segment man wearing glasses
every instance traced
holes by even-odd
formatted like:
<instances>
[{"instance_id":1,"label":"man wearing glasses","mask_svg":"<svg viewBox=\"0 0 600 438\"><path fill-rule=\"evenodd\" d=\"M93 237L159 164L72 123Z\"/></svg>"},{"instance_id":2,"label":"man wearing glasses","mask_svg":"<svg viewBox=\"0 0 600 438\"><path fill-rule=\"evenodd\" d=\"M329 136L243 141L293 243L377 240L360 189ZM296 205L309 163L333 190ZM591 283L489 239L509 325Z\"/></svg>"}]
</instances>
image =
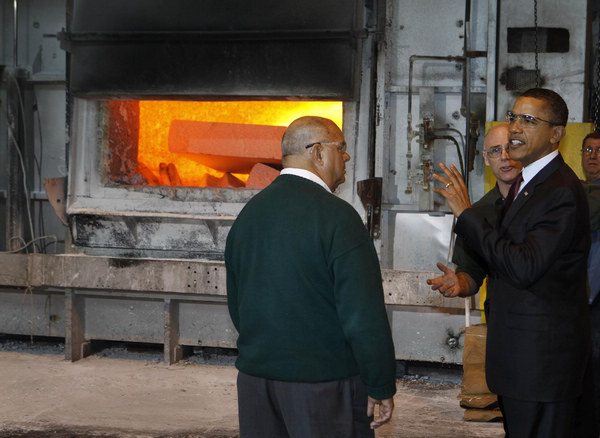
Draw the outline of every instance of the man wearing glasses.
<instances>
[{"instance_id":1,"label":"man wearing glasses","mask_svg":"<svg viewBox=\"0 0 600 438\"><path fill-rule=\"evenodd\" d=\"M600 184L600 132L594 132L587 135L583 140L582 153L582 167L586 177L586 182L596 184Z\"/></svg>"},{"instance_id":2,"label":"man wearing glasses","mask_svg":"<svg viewBox=\"0 0 600 438\"><path fill-rule=\"evenodd\" d=\"M496 185L472 206L493 226L497 220L499 208L507 195L511 186L521 172L522 166L520 162L512 160L508 153L508 124L493 126L487 133L484 139L483 152L484 161L496 179ZM445 275L427 281L433 290L437 290L447 297L467 297L477 293L489 271L487 265L483 259L474 252L464 243L463 239L459 237L456 242L452 260L457 269L453 271L440 262L436 265Z\"/></svg>"},{"instance_id":3,"label":"man wearing glasses","mask_svg":"<svg viewBox=\"0 0 600 438\"><path fill-rule=\"evenodd\" d=\"M332 120L317 117L303 117L291 123L282 138L282 172L270 185L252 198L240 213L228 234L225 253L229 313L239 335L237 343L239 354L236 364L239 371L237 384L240 433L241 438L288 437L374 437L373 429L390 420L394 406L395 380L395 354L384 302L380 265L374 246L361 218L353 207L332 193L345 179L345 163L350 159L342 132Z\"/></svg>"},{"instance_id":4,"label":"man wearing glasses","mask_svg":"<svg viewBox=\"0 0 600 438\"><path fill-rule=\"evenodd\" d=\"M588 205L585 193L578 178L564 161L558 151L559 142L564 136L569 112L563 99L552 90L536 88L522 94L507 114L509 125L509 155L524 165L521 175L511 187L503 207L502 215L496 226L491 225L471 207L468 191L458 170L440 163L444 175L433 175L445 187L434 190L444 196L457 219L455 232L486 261L493 281L487 304L488 323L486 357L486 377L489 389L497 394L507 437L598 437L592 400L584 405L581 401L583 395L591 396L590 324L587 294L587 257L590 245L590 226Z\"/></svg>"},{"instance_id":5,"label":"man wearing glasses","mask_svg":"<svg viewBox=\"0 0 600 438\"><path fill-rule=\"evenodd\" d=\"M592 338L592 359L594 374L595 396L596 406L600 410L600 207L600 162L600 132L594 132L587 135L582 142L582 166L585 176L584 188L588 191L591 223L591 247L588 259L588 274L590 289L590 295L589 299L591 316Z\"/></svg>"}]
</instances>

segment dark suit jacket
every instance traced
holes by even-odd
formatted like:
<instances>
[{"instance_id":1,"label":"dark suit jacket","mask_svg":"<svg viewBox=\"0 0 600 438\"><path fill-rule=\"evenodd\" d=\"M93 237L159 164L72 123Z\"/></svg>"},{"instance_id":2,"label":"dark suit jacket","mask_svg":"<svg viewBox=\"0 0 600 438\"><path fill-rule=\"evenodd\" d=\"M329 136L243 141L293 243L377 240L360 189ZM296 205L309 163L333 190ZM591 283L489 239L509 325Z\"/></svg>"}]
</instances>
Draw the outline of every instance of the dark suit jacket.
<instances>
[{"instance_id":1,"label":"dark suit jacket","mask_svg":"<svg viewBox=\"0 0 600 438\"><path fill-rule=\"evenodd\" d=\"M583 375L590 346L589 310L587 303L587 259L590 243L589 212L585 194L577 177L559 155L546 166L523 188L506 215L496 227L490 225L472 209L465 210L458 218L455 231L488 262L493 280L488 299L488 329L486 363L486 375L489 388L497 394L518 399L543 402L563 400L578 396L581 392Z\"/></svg>"}]
</instances>

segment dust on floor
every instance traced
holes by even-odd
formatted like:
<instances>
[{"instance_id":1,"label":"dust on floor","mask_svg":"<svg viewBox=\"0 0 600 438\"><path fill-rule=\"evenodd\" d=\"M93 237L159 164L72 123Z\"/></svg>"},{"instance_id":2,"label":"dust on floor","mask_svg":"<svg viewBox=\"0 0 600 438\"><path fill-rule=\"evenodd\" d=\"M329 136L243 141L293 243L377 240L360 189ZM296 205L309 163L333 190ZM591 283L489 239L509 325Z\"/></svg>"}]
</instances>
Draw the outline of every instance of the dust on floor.
<instances>
[{"instance_id":1,"label":"dust on floor","mask_svg":"<svg viewBox=\"0 0 600 438\"><path fill-rule=\"evenodd\" d=\"M238 436L237 407L235 380L237 372L232 365L209 365L185 361L169 366L157 360L127 359L94 355L73 363L64 359L64 354L52 350L39 352L0 351L0 436L7 438L36 438L41 437L68 438L83 437L122 438L210 438ZM405 380L400 379L395 400L396 406L392 422L380 428L375 435L379 438L404 437L408 438L483 437L495 438L504 436L501 423L476 423L462 421L463 411L457 399L461 387L457 384L428 383L422 379Z\"/></svg>"}]
</instances>

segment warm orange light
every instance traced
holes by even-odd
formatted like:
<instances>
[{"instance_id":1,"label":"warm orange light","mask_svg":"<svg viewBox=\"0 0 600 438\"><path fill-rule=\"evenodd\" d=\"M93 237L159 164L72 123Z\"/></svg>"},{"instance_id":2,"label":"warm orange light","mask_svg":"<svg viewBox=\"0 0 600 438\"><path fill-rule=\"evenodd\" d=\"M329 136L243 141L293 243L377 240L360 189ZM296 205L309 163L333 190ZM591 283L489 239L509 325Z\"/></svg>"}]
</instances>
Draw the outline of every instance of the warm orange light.
<instances>
[{"instance_id":1,"label":"warm orange light","mask_svg":"<svg viewBox=\"0 0 600 438\"><path fill-rule=\"evenodd\" d=\"M342 129L343 113L342 102L282 101L235 101L213 102L161 101L139 101L139 129L138 162L157 176L157 181L149 184L165 184L160 178L160 163L170 163L176 170L183 186L210 186L215 180L227 177L230 181L241 180L243 186L248 178L247 174L226 175L225 172L213 169L205 165L197 154L172 152L168 149L169 129L173 120L185 120L203 122L216 122L287 127L296 118L307 115L313 115L330 118ZM165 171L163 164L163 176Z\"/></svg>"}]
</instances>

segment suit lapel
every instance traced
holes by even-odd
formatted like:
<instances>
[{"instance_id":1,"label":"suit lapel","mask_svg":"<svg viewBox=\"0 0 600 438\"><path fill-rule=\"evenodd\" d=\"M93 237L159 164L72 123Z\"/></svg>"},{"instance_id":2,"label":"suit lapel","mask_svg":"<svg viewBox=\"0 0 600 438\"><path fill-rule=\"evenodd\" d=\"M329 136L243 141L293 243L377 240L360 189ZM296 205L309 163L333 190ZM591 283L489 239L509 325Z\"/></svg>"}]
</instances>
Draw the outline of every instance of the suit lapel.
<instances>
[{"instance_id":1,"label":"suit lapel","mask_svg":"<svg viewBox=\"0 0 600 438\"><path fill-rule=\"evenodd\" d=\"M565 163L562 157L560 154L543 168L523 187L503 218L500 225L500 230L502 233L507 229L510 224L518 215L519 210L532 198L536 188L536 186L542 183L547 179Z\"/></svg>"}]
</instances>

